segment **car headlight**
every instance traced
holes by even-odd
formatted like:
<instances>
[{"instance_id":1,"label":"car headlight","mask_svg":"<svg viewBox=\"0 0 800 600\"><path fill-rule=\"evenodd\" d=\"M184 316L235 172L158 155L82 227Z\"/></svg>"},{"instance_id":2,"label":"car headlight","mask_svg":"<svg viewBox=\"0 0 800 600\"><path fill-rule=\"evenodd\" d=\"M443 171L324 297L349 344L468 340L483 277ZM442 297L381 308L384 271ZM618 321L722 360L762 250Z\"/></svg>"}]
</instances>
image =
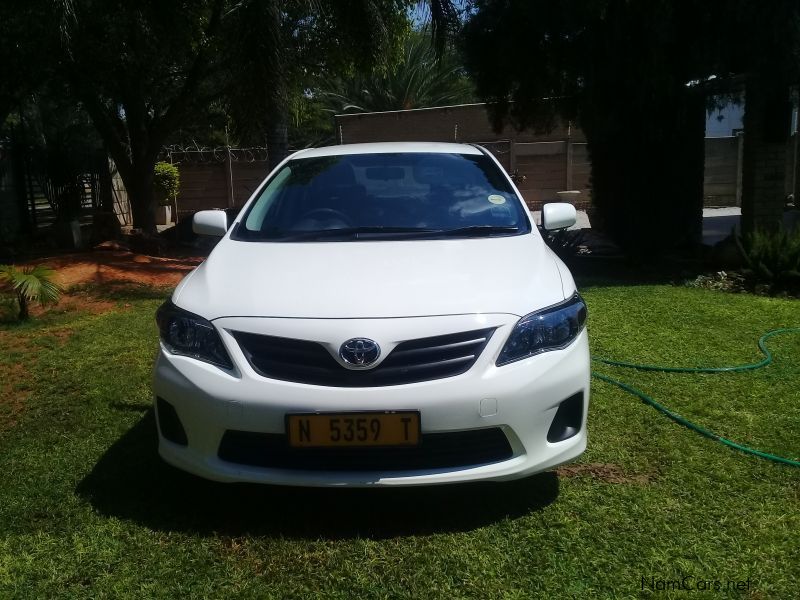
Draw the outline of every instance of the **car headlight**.
<instances>
[{"instance_id":1,"label":"car headlight","mask_svg":"<svg viewBox=\"0 0 800 600\"><path fill-rule=\"evenodd\" d=\"M587 308L580 295L576 293L570 300L561 304L526 315L515 326L511 333L496 362L497 367L546 351L561 349L570 344L579 334L583 328L587 315Z\"/></svg>"},{"instance_id":2,"label":"car headlight","mask_svg":"<svg viewBox=\"0 0 800 600\"><path fill-rule=\"evenodd\" d=\"M171 301L167 301L157 310L156 319L163 344L171 353L190 357L207 362L226 369L231 369L233 365L220 337L215 328L209 321L199 316L176 307Z\"/></svg>"}]
</instances>

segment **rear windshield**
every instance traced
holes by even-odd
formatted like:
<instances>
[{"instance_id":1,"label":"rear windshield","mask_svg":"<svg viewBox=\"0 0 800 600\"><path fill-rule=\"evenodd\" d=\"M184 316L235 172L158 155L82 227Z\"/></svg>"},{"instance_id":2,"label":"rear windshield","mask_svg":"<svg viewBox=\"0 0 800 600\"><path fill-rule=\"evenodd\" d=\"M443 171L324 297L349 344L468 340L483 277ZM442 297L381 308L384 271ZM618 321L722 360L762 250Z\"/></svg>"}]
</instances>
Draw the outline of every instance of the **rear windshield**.
<instances>
[{"instance_id":1,"label":"rear windshield","mask_svg":"<svg viewBox=\"0 0 800 600\"><path fill-rule=\"evenodd\" d=\"M396 239L419 237L473 237L517 235L530 232L530 224L521 203L495 162L486 155L428 153L380 153L293 159L273 176L244 215L233 234L234 239L261 241Z\"/></svg>"}]
</instances>

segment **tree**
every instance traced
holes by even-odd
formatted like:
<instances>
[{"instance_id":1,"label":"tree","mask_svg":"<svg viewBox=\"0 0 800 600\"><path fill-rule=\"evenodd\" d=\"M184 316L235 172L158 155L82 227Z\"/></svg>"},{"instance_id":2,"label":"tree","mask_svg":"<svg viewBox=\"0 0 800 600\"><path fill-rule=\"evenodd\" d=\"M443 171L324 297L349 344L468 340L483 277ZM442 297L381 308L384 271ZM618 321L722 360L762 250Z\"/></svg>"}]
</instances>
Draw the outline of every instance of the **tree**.
<instances>
[{"instance_id":1,"label":"tree","mask_svg":"<svg viewBox=\"0 0 800 600\"><path fill-rule=\"evenodd\" d=\"M479 95L496 102L495 117L499 125L507 115L513 122L547 128L558 118L576 120L585 132L592 160L593 203L605 216L610 232L631 254L656 254L684 241L697 239L701 222L703 161L703 108L709 93L735 98L745 86L745 140L742 213L745 229L774 224L780 219L784 181L780 164L791 117L790 90L800 79L800 4L795 0L777 0L766 5L756 0L683 0L566 0L554 3L516 0L478 0L466 32L468 65L476 76Z\"/></svg>"},{"instance_id":2,"label":"tree","mask_svg":"<svg viewBox=\"0 0 800 600\"><path fill-rule=\"evenodd\" d=\"M287 0L200 0L178 3L147 0L136 2L113 0L101 3L90 0L34 0L21 10L29 23L38 19L48 25L41 38L26 41L46 48L45 55L58 59L52 74L64 77L100 134L126 186L131 203L134 224L148 234L155 233L155 198L153 192L153 168L166 139L214 102L223 100L240 109L239 131L265 132L273 162L286 153L287 106L297 74L316 69L364 68L375 64L396 35L397 25L405 22L410 0L361 0L354 2ZM430 0L431 11L439 38L454 13L450 0Z\"/></svg>"},{"instance_id":3,"label":"tree","mask_svg":"<svg viewBox=\"0 0 800 600\"><path fill-rule=\"evenodd\" d=\"M43 77L42 68L46 62L47 45L30 43L30 39L42 38L44 20L42 11L32 7L26 10L24 3L19 0L15 2L0 2L0 128L4 123L9 114L18 107L23 98L37 88Z\"/></svg>"},{"instance_id":4,"label":"tree","mask_svg":"<svg viewBox=\"0 0 800 600\"><path fill-rule=\"evenodd\" d=\"M150 1L132 3L116 0L101 4L87 1L64 1L52 3L50 42L59 67L77 100L90 116L122 178L130 198L134 224L148 234L155 233L155 197L153 191L153 168L168 136L190 117L193 111L219 96L222 90L218 56L223 6L222 0L186 3L165 3Z\"/></svg>"},{"instance_id":5,"label":"tree","mask_svg":"<svg viewBox=\"0 0 800 600\"><path fill-rule=\"evenodd\" d=\"M527 2L520 0L478 0L475 13L466 26L467 65L475 76L479 95L495 103L494 114L497 125L507 117L516 125L548 129L560 119L574 120L585 132L592 163L592 199L613 238L631 255L652 255L699 239L702 205L704 113L705 100L702 86L690 83L704 78L709 69L710 43L705 32L714 17L712 5L699 0L680 2L668 0L567 0L560 2Z\"/></svg>"}]
</instances>

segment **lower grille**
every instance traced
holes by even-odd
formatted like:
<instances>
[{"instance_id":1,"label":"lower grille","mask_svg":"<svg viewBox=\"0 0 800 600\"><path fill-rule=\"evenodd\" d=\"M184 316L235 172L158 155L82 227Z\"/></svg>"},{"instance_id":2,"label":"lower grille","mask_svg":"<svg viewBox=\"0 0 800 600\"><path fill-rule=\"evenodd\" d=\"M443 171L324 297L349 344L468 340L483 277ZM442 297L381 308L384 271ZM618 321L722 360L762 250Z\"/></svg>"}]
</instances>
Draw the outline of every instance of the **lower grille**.
<instances>
[{"instance_id":1,"label":"lower grille","mask_svg":"<svg viewBox=\"0 0 800 600\"><path fill-rule=\"evenodd\" d=\"M398 344L380 365L370 370L349 370L340 365L322 344L316 342L241 332L232 332L249 363L257 373L268 378L314 385L338 387L365 387L398 385L450 377L461 374L470 369L480 355L494 332L494 328L485 329L410 340Z\"/></svg>"},{"instance_id":2,"label":"lower grille","mask_svg":"<svg viewBox=\"0 0 800 600\"><path fill-rule=\"evenodd\" d=\"M341 471L395 471L437 469L473 466L503 461L512 457L513 452L506 436L499 427L458 432L423 433L421 445L409 448L385 447L363 448L290 448L285 434L270 434L229 430L225 432L218 451L219 458L228 462L251 466L300 470Z\"/></svg>"},{"instance_id":3,"label":"lower grille","mask_svg":"<svg viewBox=\"0 0 800 600\"><path fill-rule=\"evenodd\" d=\"M188 443L187 435L179 417L173 405L169 403L161 397L157 397L156 402L158 426L163 437L172 442L186 447Z\"/></svg>"}]
</instances>

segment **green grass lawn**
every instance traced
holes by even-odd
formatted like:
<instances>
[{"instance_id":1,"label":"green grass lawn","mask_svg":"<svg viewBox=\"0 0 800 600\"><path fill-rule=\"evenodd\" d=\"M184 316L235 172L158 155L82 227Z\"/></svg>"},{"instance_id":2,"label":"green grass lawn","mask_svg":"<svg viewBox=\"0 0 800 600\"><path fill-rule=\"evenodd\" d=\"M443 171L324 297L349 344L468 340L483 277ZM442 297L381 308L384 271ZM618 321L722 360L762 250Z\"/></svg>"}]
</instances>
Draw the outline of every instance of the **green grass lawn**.
<instances>
[{"instance_id":1,"label":"green grass lawn","mask_svg":"<svg viewBox=\"0 0 800 600\"><path fill-rule=\"evenodd\" d=\"M117 296L118 308L102 314L54 313L26 325L0 324L0 579L0 597L307 597L376 598L410 596L495 598L684 596L686 592L650 591L662 581L693 577L686 582L750 580L749 589L711 594L760 598L796 598L800 576L800 470L737 453L675 424L641 402L608 384L593 382L589 448L578 465L512 483L401 490L323 490L211 484L165 466L158 457L148 383L157 335L152 316L160 300L139 294ZM756 340L767 329L800 325L800 302L666 286L596 287L585 289L593 353L617 359L688 366L728 364L758 360ZM736 441L800 460L800 335L771 339L776 363L758 372L717 375L673 375L627 371L605 366L599 369L643 389L681 414Z\"/></svg>"}]
</instances>

